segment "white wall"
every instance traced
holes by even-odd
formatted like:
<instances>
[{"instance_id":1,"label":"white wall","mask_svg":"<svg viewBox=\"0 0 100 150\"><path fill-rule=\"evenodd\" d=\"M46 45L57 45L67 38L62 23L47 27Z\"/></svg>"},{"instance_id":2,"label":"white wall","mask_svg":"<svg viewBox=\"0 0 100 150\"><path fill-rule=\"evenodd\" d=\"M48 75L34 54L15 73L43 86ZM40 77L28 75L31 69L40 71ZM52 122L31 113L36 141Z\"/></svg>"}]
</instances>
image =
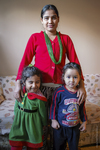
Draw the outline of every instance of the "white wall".
<instances>
[{"instance_id":1,"label":"white wall","mask_svg":"<svg viewBox=\"0 0 100 150\"><path fill-rule=\"evenodd\" d=\"M13 75L17 74L18 67L22 57L27 41L29 37L32 33L39 32L44 29L43 28L40 19L41 8L42 9L44 5L48 4L52 4L56 5L59 11L60 17L60 22L58 27L58 31L69 35L73 41L75 48L81 64L82 68L84 74L96 73L100 73L100 0L45 0L0 0L0 75Z\"/></svg>"}]
</instances>

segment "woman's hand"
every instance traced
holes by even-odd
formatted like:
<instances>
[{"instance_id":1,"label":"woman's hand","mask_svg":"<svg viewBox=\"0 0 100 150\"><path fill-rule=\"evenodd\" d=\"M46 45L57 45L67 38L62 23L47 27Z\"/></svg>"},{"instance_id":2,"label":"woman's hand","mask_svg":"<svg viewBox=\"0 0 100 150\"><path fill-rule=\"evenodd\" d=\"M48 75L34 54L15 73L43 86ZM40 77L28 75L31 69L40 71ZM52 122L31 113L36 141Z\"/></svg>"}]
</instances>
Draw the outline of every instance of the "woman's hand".
<instances>
[{"instance_id":1,"label":"woman's hand","mask_svg":"<svg viewBox=\"0 0 100 150\"><path fill-rule=\"evenodd\" d=\"M79 97L78 100L79 100L79 104L83 103L85 101L86 97L86 91L84 85L84 81L82 79L80 82L80 85L77 92L77 97Z\"/></svg>"},{"instance_id":2,"label":"woman's hand","mask_svg":"<svg viewBox=\"0 0 100 150\"><path fill-rule=\"evenodd\" d=\"M57 120L52 120L51 126L55 129L61 128L60 127L60 125Z\"/></svg>"},{"instance_id":3,"label":"woman's hand","mask_svg":"<svg viewBox=\"0 0 100 150\"><path fill-rule=\"evenodd\" d=\"M85 131L86 129L86 121L82 123L79 129L81 131Z\"/></svg>"},{"instance_id":4,"label":"woman's hand","mask_svg":"<svg viewBox=\"0 0 100 150\"><path fill-rule=\"evenodd\" d=\"M18 80L17 79L16 84L14 91L14 97L17 101L22 102L21 95L23 98L23 93L21 89L21 87L20 80Z\"/></svg>"}]
</instances>

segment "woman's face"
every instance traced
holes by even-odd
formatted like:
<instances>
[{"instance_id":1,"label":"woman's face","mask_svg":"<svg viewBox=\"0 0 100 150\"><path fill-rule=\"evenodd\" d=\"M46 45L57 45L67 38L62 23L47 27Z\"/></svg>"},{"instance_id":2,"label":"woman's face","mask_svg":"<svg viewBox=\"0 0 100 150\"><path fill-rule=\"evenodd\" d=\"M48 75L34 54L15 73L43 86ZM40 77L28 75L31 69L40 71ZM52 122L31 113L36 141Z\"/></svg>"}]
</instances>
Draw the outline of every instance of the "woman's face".
<instances>
[{"instance_id":1,"label":"woman's face","mask_svg":"<svg viewBox=\"0 0 100 150\"><path fill-rule=\"evenodd\" d=\"M56 32L56 29L58 25L59 19L59 18L55 12L54 10L50 9L51 10L47 10L43 15L43 18L41 18L41 21L46 32L47 33L48 32L52 32L52 33Z\"/></svg>"}]
</instances>

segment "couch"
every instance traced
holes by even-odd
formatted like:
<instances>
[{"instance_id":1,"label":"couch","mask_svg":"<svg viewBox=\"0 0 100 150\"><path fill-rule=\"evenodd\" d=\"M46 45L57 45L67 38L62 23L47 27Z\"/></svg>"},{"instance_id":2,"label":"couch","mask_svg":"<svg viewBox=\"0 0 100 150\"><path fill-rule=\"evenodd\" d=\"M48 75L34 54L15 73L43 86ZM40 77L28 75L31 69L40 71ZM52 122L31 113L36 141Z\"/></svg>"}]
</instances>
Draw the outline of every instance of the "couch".
<instances>
[{"instance_id":1,"label":"couch","mask_svg":"<svg viewBox=\"0 0 100 150\"><path fill-rule=\"evenodd\" d=\"M86 111L88 119L87 122L87 127L86 131L82 132L81 131L80 137L79 146L83 146L95 144L96 145L100 144L100 74L85 74L84 77L85 88L87 93L86 104ZM16 76L12 75L14 76L10 76L0 77L0 150L5 149L5 150L10 149L9 141L8 140L8 136L13 122L14 116L14 106L15 100L13 97L13 93L15 85L15 82ZM50 139L50 137L52 136L48 136L49 141Z\"/></svg>"},{"instance_id":2,"label":"couch","mask_svg":"<svg viewBox=\"0 0 100 150\"><path fill-rule=\"evenodd\" d=\"M87 93L86 104L85 104L87 116L87 127L86 131L82 132L81 131L80 137L79 146L94 145L98 146L96 145L100 144L100 74L89 74L91 75L86 74L85 76L84 74L84 78L85 88Z\"/></svg>"}]
</instances>

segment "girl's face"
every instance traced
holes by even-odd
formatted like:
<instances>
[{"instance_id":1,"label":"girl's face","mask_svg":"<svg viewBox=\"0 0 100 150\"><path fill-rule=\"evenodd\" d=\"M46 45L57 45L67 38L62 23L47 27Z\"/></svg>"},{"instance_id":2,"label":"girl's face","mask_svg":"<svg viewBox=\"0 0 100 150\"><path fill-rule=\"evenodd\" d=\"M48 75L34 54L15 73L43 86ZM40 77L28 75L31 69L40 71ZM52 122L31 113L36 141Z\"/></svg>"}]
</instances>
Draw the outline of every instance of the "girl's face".
<instances>
[{"instance_id":1,"label":"girl's face","mask_svg":"<svg viewBox=\"0 0 100 150\"><path fill-rule=\"evenodd\" d=\"M46 32L46 33L49 32L56 32L56 29L58 25L59 19L59 18L55 12L54 10L50 9L51 10L47 10L44 14L42 19L41 17L41 21Z\"/></svg>"},{"instance_id":2,"label":"girl's face","mask_svg":"<svg viewBox=\"0 0 100 150\"><path fill-rule=\"evenodd\" d=\"M76 86L78 85L80 80L80 76L77 70L75 69L67 69L65 72L64 79L66 88L69 90L73 90L71 91L76 90Z\"/></svg>"},{"instance_id":3,"label":"girl's face","mask_svg":"<svg viewBox=\"0 0 100 150\"><path fill-rule=\"evenodd\" d=\"M39 91L40 86L41 82L40 84L41 80L40 82L40 77L36 75L35 75L33 76L32 76L28 78L27 79L25 83L25 85L27 93L37 93L38 89Z\"/></svg>"}]
</instances>

